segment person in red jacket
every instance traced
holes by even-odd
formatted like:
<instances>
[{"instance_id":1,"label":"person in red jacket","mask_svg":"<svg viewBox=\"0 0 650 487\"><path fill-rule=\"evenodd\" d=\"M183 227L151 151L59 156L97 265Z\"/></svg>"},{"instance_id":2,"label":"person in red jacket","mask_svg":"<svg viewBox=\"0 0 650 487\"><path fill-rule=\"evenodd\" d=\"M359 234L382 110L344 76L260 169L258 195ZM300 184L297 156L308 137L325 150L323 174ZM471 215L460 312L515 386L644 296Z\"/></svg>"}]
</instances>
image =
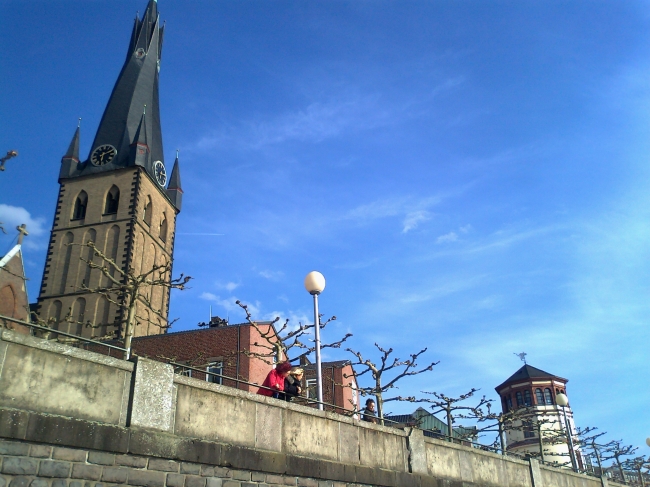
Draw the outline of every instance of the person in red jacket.
<instances>
[{"instance_id":1,"label":"person in red jacket","mask_svg":"<svg viewBox=\"0 0 650 487\"><path fill-rule=\"evenodd\" d=\"M258 390L258 394L270 397L272 396L277 398L279 393L284 391L284 380L289 374L292 368L291 364L288 362L281 362L276 365L275 369L272 369L267 376L262 385Z\"/></svg>"}]
</instances>

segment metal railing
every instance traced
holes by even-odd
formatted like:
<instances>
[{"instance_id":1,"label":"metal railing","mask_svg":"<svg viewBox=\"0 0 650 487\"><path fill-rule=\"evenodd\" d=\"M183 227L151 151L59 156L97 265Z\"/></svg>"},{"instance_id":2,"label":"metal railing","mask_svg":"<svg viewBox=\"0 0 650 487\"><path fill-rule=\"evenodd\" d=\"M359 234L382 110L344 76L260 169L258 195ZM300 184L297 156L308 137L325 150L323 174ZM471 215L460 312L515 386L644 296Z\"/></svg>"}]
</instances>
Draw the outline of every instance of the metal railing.
<instances>
[{"instance_id":1,"label":"metal railing","mask_svg":"<svg viewBox=\"0 0 650 487\"><path fill-rule=\"evenodd\" d=\"M32 330L36 329L56 335L65 336L75 341L73 342L63 342L67 345L75 346L78 341L117 350L125 353L129 352L125 348L104 342L99 341L73 334L65 332L48 327L20 320L2 315L0 315L0 325L5 325L0 327L8 328L6 325L7 322L14 323L28 327Z\"/></svg>"},{"instance_id":2,"label":"metal railing","mask_svg":"<svg viewBox=\"0 0 650 487\"><path fill-rule=\"evenodd\" d=\"M452 437L438 430L431 430L419 427L416 418L412 424L393 420L387 417L382 418L376 417L378 423L383 423L393 427L400 426L417 428L423 431L426 436L461 445L469 444L474 448L524 460L528 460L529 456L490 445L481 444L470 437L466 438ZM61 342L67 345L73 346L84 345L89 345L104 347L109 349L108 353L110 357L110 349L124 353L123 359L128 359L129 351L125 348L48 327L2 315L0 315L0 328L7 328L7 322L29 327L33 334L33 329L70 338L72 342ZM281 392L276 390L256 383L197 367L172 361L167 362L175 368L177 374L183 371L188 370L234 382L237 389L242 384L268 390L274 392ZM322 401L303 396L297 396L300 400L299 404L317 405L322 404L324 408L336 411L343 411L339 414L351 417L363 417L363 411L355 408L351 409ZM538 463L558 468L565 468L572 469L571 465L563 465L538 459ZM591 472L584 468L578 472L589 476L600 477L595 471Z\"/></svg>"}]
</instances>

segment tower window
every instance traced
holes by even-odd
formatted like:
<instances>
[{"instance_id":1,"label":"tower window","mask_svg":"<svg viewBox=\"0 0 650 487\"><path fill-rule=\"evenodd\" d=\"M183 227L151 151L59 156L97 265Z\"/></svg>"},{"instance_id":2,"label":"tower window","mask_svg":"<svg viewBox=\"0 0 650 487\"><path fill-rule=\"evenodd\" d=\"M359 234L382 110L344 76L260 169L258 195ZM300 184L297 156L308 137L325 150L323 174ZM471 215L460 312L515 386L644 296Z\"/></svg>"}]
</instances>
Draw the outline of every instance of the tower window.
<instances>
[{"instance_id":1,"label":"tower window","mask_svg":"<svg viewBox=\"0 0 650 487\"><path fill-rule=\"evenodd\" d=\"M512 409L512 399L510 395L509 394L506 398L506 401L507 409L510 410Z\"/></svg>"},{"instance_id":2,"label":"tower window","mask_svg":"<svg viewBox=\"0 0 650 487\"><path fill-rule=\"evenodd\" d=\"M525 406L531 406L532 404L532 396L530 391L529 390L525 390L524 393L524 402Z\"/></svg>"},{"instance_id":3,"label":"tower window","mask_svg":"<svg viewBox=\"0 0 650 487\"><path fill-rule=\"evenodd\" d=\"M535 391L536 401L537 405L544 405L545 403L544 397L541 389L539 388L538 387Z\"/></svg>"},{"instance_id":4,"label":"tower window","mask_svg":"<svg viewBox=\"0 0 650 487\"><path fill-rule=\"evenodd\" d=\"M148 196L145 205L143 213L143 219L146 224L150 226L151 225L152 211L152 204L151 197Z\"/></svg>"},{"instance_id":5,"label":"tower window","mask_svg":"<svg viewBox=\"0 0 650 487\"><path fill-rule=\"evenodd\" d=\"M88 196L85 191L81 191L77 197L75 201L72 218L72 220L77 220L84 219L86 214L86 210L88 202Z\"/></svg>"},{"instance_id":6,"label":"tower window","mask_svg":"<svg viewBox=\"0 0 650 487\"><path fill-rule=\"evenodd\" d=\"M167 220L165 214L163 214L163 217L160 226L159 236L162 241L166 243L167 237Z\"/></svg>"},{"instance_id":7,"label":"tower window","mask_svg":"<svg viewBox=\"0 0 650 487\"><path fill-rule=\"evenodd\" d=\"M523 400L522 393L519 391L517 391L516 394L516 398L517 406L520 407L524 405Z\"/></svg>"},{"instance_id":8,"label":"tower window","mask_svg":"<svg viewBox=\"0 0 650 487\"><path fill-rule=\"evenodd\" d=\"M548 405L552 405L553 403L553 401L551 391L548 387L544 390L545 402Z\"/></svg>"},{"instance_id":9,"label":"tower window","mask_svg":"<svg viewBox=\"0 0 650 487\"><path fill-rule=\"evenodd\" d=\"M104 214L114 214L118 212L120 192L117 186L113 185L107 194L105 204Z\"/></svg>"}]
</instances>

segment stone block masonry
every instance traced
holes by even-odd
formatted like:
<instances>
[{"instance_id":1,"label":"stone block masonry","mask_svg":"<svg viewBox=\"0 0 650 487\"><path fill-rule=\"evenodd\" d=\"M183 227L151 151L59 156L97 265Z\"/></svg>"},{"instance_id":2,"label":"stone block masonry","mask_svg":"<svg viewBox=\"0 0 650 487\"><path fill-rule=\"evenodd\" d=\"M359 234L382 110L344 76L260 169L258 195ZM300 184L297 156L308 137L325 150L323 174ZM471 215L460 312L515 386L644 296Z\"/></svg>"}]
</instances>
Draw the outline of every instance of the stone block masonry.
<instances>
[{"instance_id":1,"label":"stone block masonry","mask_svg":"<svg viewBox=\"0 0 650 487\"><path fill-rule=\"evenodd\" d=\"M356 487L360 484L326 481L305 477L270 474L245 470L224 468L189 462L180 462L144 456L110 454L91 450L55 447L9 440L0 440L0 487L107 487L117 485L123 485L141 487L279 487L283 486L304 487Z\"/></svg>"}]
</instances>

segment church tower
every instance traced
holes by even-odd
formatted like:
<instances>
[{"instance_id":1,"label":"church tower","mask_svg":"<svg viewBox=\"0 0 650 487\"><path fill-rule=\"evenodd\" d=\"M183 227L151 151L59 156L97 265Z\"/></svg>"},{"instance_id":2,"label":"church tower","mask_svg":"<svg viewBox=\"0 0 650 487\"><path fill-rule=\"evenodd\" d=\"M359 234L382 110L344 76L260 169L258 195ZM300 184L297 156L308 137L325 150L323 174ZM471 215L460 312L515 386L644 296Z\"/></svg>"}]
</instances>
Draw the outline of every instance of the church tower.
<instances>
[{"instance_id":1,"label":"church tower","mask_svg":"<svg viewBox=\"0 0 650 487\"><path fill-rule=\"evenodd\" d=\"M59 177L60 186L37 309L40 319L55 320L57 329L79 335L100 337L110 335L120 336L120 327L126 313L119 298L89 292L84 288L95 289L108 285L108 279L97 269L91 269L82 259L93 260L92 249L78 245L91 241L123 271L132 268L137 275L151 270L154 265L171 264L177 216L181 209L182 195L178 154L168 179L164 158L159 107L159 73L164 26L160 26L156 0L150 0L141 20L136 17L125 61L112 92L98 128L87 159L82 161L79 157L79 126L61 162ZM168 323L169 288L162 286L142 290L143 298L138 302L135 336L164 333ZM92 323L90 328L79 323ZM101 263L101 259L94 257L94 262ZM110 302L116 299L120 305Z\"/></svg>"},{"instance_id":2,"label":"church tower","mask_svg":"<svg viewBox=\"0 0 650 487\"><path fill-rule=\"evenodd\" d=\"M576 430L571 409L568 405L564 412L556 399L559 393L566 395L567 380L526 364L495 389L500 396L503 413L511 413L514 420L505 425L505 432L507 451L523 455L534 455L540 458L540 444L543 445L544 459L547 462L562 464L572 463L567 439L565 417L572 437L576 439ZM582 468L583 460L578 445L573 443L575 456L579 467Z\"/></svg>"}]
</instances>

